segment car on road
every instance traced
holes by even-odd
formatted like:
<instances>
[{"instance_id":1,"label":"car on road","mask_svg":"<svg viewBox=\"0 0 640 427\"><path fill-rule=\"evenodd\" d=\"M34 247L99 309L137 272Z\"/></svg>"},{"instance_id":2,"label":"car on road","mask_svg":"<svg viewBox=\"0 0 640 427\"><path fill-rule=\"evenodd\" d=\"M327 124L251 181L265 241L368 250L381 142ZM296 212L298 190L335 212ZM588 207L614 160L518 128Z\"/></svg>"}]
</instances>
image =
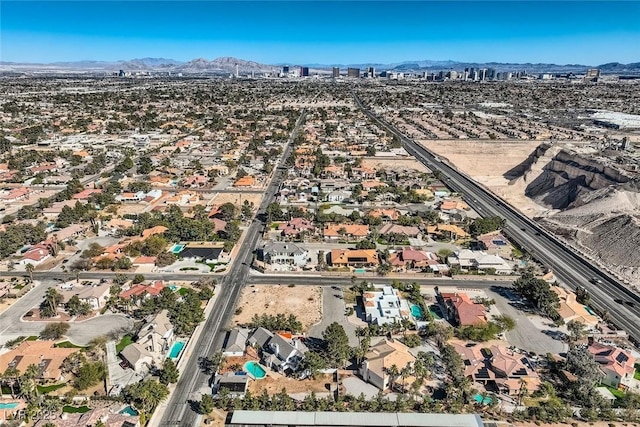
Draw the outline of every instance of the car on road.
<instances>
[{"instance_id":1,"label":"car on road","mask_svg":"<svg viewBox=\"0 0 640 427\"><path fill-rule=\"evenodd\" d=\"M592 277L589 281L594 284L599 284L599 285L603 284L602 280L596 277Z\"/></svg>"}]
</instances>

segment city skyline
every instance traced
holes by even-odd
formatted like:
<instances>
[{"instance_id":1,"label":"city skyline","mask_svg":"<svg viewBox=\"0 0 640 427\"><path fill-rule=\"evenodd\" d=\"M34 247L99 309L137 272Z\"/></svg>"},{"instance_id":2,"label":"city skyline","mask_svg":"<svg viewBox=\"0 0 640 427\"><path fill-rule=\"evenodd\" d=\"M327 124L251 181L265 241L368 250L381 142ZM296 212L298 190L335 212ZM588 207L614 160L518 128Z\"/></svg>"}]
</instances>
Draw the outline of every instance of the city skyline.
<instances>
[{"instance_id":1,"label":"city skyline","mask_svg":"<svg viewBox=\"0 0 640 427\"><path fill-rule=\"evenodd\" d=\"M210 59L227 55L268 64L314 64L392 63L425 59L467 62L518 62L595 65L610 62L638 62L636 47L640 39L640 27L634 18L640 14L640 2L528 2L518 3L496 2L278 2L71 2L11 2L4 2L1 20L1 61L44 62L93 60L114 61L145 57L161 57L184 61L201 57Z\"/></svg>"}]
</instances>

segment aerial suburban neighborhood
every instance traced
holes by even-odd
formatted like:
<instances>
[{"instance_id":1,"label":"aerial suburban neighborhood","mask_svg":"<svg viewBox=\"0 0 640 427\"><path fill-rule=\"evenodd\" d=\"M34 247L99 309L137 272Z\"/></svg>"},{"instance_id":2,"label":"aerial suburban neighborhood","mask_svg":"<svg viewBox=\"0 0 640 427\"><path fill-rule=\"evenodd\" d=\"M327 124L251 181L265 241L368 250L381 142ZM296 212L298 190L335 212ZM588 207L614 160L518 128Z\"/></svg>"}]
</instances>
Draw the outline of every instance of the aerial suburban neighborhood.
<instances>
[{"instance_id":1,"label":"aerial suburban neighborhood","mask_svg":"<svg viewBox=\"0 0 640 427\"><path fill-rule=\"evenodd\" d=\"M424 76L336 75L297 76L288 71L240 76L237 64L234 76L173 77L150 73L97 76L3 75L0 79L0 345L0 424L37 426L352 425L458 426L602 423L632 425L640 422L640 374L637 247L637 189L631 185L639 164L634 149L640 134L586 116L595 109L638 114L639 85L621 80L600 83L521 77L485 84L450 76L439 82ZM614 192L620 205L614 212L605 208L606 188ZM568 97L575 101L575 112L557 105ZM343 421L329 421L328 412L344 412ZM612 222L631 219L622 232ZM375 414L383 422L361 421ZM546 93L533 103L530 94ZM607 235L606 244L591 237Z\"/></svg>"}]
</instances>

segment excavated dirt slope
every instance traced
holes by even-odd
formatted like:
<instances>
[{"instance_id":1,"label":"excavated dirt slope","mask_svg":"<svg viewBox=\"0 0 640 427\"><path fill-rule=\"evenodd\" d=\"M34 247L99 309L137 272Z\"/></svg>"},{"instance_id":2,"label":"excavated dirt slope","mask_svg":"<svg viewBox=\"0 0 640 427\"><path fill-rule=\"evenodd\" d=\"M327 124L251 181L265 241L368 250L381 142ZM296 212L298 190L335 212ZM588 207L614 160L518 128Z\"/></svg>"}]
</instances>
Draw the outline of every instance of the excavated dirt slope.
<instances>
[{"instance_id":1,"label":"excavated dirt slope","mask_svg":"<svg viewBox=\"0 0 640 427\"><path fill-rule=\"evenodd\" d=\"M557 144L553 145L528 142L509 143L489 141L478 142L466 141L423 141L424 145L488 187L530 217L535 217L547 228L561 235L634 284L640 284L640 185L634 178L612 166L604 165L588 155L580 154L565 146Z\"/></svg>"}]
</instances>

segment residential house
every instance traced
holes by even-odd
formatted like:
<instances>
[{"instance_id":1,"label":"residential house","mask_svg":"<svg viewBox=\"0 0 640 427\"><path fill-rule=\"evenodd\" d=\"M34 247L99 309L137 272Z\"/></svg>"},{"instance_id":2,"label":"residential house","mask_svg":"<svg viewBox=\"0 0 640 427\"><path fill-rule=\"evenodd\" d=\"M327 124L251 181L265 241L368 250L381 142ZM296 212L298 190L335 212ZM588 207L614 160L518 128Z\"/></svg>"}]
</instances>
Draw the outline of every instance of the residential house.
<instances>
[{"instance_id":1,"label":"residential house","mask_svg":"<svg viewBox=\"0 0 640 427\"><path fill-rule=\"evenodd\" d=\"M501 392L513 396L518 395L524 385L529 393L536 391L540 386L541 382L538 374L534 371L531 363L525 355L514 352L501 345L494 345L486 349L477 344L468 344L454 341L453 346L463 361L465 375L473 381L496 388Z\"/></svg>"},{"instance_id":2,"label":"residential house","mask_svg":"<svg viewBox=\"0 0 640 427\"><path fill-rule=\"evenodd\" d=\"M513 247L510 243L499 231L494 231L496 232L487 233L477 237L478 246L489 255L496 255L505 258L511 258L512 256Z\"/></svg>"},{"instance_id":3,"label":"residential house","mask_svg":"<svg viewBox=\"0 0 640 427\"><path fill-rule=\"evenodd\" d=\"M88 228L88 226L84 224L72 224L67 227L50 233L50 235L55 237L58 242L65 242L69 240L74 239L82 235Z\"/></svg>"},{"instance_id":4,"label":"residential house","mask_svg":"<svg viewBox=\"0 0 640 427\"><path fill-rule=\"evenodd\" d=\"M404 226L396 224L387 223L382 226L379 231L379 235L395 234L399 234L405 236L409 238L420 238L422 234L419 228L414 226Z\"/></svg>"},{"instance_id":5,"label":"residential house","mask_svg":"<svg viewBox=\"0 0 640 427\"><path fill-rule=\"evenodd\" d=\"M84 286L83 289L64 292L65 302L67 302L71 297L76 296L83 302L89 303L93 310L98 310L102 308L108 300L110 296L110 291L111 283L106 282L100 284Z\"/></svg>"},{"instance_id":6,"label":"residential house","mask_svg":"<svg viewBox=\"0 0 640 427\"><path fill-rule=\"evenodd\" d=\"M440 262L439 258L435 253L415 249L411 247L403 247L402 249L391 253L391 256L389 262L395 271L417 270L422 271L431 271L431 272L444 274L449 271L449 266Z\"/></svg>"},{"instance_id":7,"label":"residential house","mask_svg":"<svg viewBox=\"0 0 640 427\"><path fill-rule=\"evenodd\" d=\"M330 253L330 264L335 267L352 267L356 268L369 267L376 267L380 264L377 253L375 249L363 249L359 250L341 249L333 249Z\"/></svg>"},{"instance_id":8,"label":"residential house","mask_svg":"<svg viewBox=\"0 0 640 427\"><path fill-rule=\"evenodd\" d=\"M326 201L332 203L341 203L345 201L350 199L352 195L352 192L347 190L337 190L329 192L326 196Z\"/></svg>"},{"instance_id":9,"label":"residential house","mask_svg":"<svg viewBox=\"0 0 640 427\"><path fill-rule=\"evenodd\" d=\"M324 227L323 234L325 241L332 241L343 240L356 241L361 240L368 236L370 231L368 225L360 224L329 224Z\"/></svg>"},{"instance_id":10,"label":"residential house","mask_svg":"<svg viewBox=\"0 0 640 427\"><path fill-rule=\"evenodd\" d=\"M51 246L43 242L32 246L28 250L22 254L22 259L18 260L15 264L27 266L26 265L31 263L34 267L41 264L50 258L51 258Z\"/></svg>"},{"instance_id":11,"label":"residential house","mask_svg":"<svg viewBox=\"0 0 640 427\"><path fill-rule=\"evenodd\" d=\"M232 372L228 372L223 375L218 375L214 381L213 394L215 395L220 394L221 390L226 390L231 397L242 397L247 393L249 381L249 376L245 374L241 375Z\"/></svg>"},{"instance_id":12,"label":"residential house","mask_svg":"<svg viewBox=\"0 0 640 427\"><path fill-rule=\"evenodd\" d=\"M442 293L438 292L435 296L446 319L457 325L464 326L478 326L487 323L487 318L484 306L473 302L466 293Z\"/></svg>"},{"instance_id":13,"label":"residential house","mask_svg":"<svg viewBox=\"0 0 640 427\"><path fill-rule=\"evenodd\" d=\"M297 338L292 337L291 334L275 334L264 328L257 328L249 337L247 341L251 346L262 350L262 362L267 366L281 373L296 372L299 368L301 360L302 361L307 350L306 346Z\"/></svg>"},{"instance_id":14,"label":"residential house","mask_svg":"<svg viewBox=\"0 0 640 427\"><path fill-rule=\"evenodd\" d=\"M249 330L244 328L235 327L228 333L223 355L229 357L239 357L243 356L245 352L249 334Z\"/></svg>"},{"instance_id":15,"label":"residential house","mask_svg":"<svg viewBox=\"0 0 640 427\"><path fill-rule=\"evenodd\" d=\"M551 286L551 290L557 294L559 299L559 306L557 311L565 323L573 320L583 323L586 327L595 328L599 322L599 318L584 306L586 305L577 302L575 293L574 293L558 286Z\"/></svg>"},{"instance_id":16,"label":"residential house","mask_svg":"<svg viewBox=\"0 0 640 427\"><path fill-rule=\"evenodd\" d=\"M31 193L31 189L24 187L15 188L1 194L0 195L0 200L1 200L7 203L15 202L27 199Z\"/></svg>"},{"instance_id":17,"label":"residential house","mask_svg":"<svg viewBox=\"0 0 640 427\"><path fill-rule=\"evenodd\" d=\"M469 210L469 206L464 202L460 200L450 199L446 199L441 202L439 207L440 211L448 214L452 212L457 211Z\"/></svg>"},{"instance_id":18,"label":"residential house","mask_svg":"<svg viewBox=\"0 0 640 427\"><path fill-rule=\"evenodd\" d=\"M55 341L35 341L25 340L15 348L7 352L0 355L0 372L4 372L10 367L15 368L22 373L26 372L27 368L31 365L36 365L38 368L37 378L44 380L61 381L65 380L62 370L63 360L80 350L76 348L61 348L55 347Z\"/></svg>"},{"instance_id":19,"label":"residential house","mask_svg":"<svg viewBox=\"0 0 640 427\"><path fill-rule=\"evenodd\" d=\"M261 250L262 260L269 264L287 265L289 266L304 267L308 261L308 251L300 246L290 242L268 242Z\"/></svg>"},{"instance_id":20,"label":"residential house","mask_svg":"<svg viewBox=\"0 0 640 427\"><path fill-rule=\"evenodd\" d=\"M293 218L286 223L282 223L278 225L278 230L281 231L282 236L289 238L300 238L301 234L307 235L308 234L313 234L315 231L315 227L312 222L303 218Z\"/></svg>"},{"instance_id":21,"label":"residential house","mask_svg":"<svg viewBox=\"0 0 640 427\"><path fill-rule=\"evenodd\" d=\"M128 345L121 353L123 357L136 370L136 366L140 367L144 364L149 365L148 357L151 356L151 363L157 366L161 366L175 338L172 324L168 316L168 310L165 309L156 314L152 319L141 327L138 333L138 338L136 342Z\"/></svg>"},{"instance_id":22,"label":"residential house","mask_svg":"<svg viewBox=\"0 0 640 427\"><path fill-rule=\"evenodd\" d=\"M133 298L140 298L142 299L150 297L159 295L163 288L165 287L162 281L155 281L150 284L136 284L122 291L119 296L125 300L129 300Z\"/></svg>"},{"instance_id":23,"label":"residential house","mask_svg":"<svg viewBox=\"0 0 640 427\"><path fill-rule=\"evenodd\" d=\"M252 176L248 175L243 177L236 180L233 185L235 187L252 187L256 185L256 181L254 177Z\"/></svg>"},{"instance_id":24,"label":"residential house","mask_svg":"<svg viewBox=\"0 0 640 427\"><path fill-rule=\"evenodd\" d=\"M407 367L411 367L416 360L414 356L409 351L407 346L396 340L386 338L369 348L360 367L359 372L363 380L373 385L381 390L385 390L389 387L391 382L398 380L398 378L392 378L389 374L389 368L395 366L399 371ZM405 379L405 387L408 387L416 378L410 377Z\"/></svg>"},{"instance_id":25,"label":"residential house","mask_svg":"<svg viewBox=\"0 0 640 427\"><path fill-rule=\"evenodd\" d=\"M282 374L296 372L299 368L307 349L300 339L292 337L290 334L276 333L262 348L262 359L264 364Z\"/></svg>"},{"instance_id":26,"label":"residential house","mask_svg":"<svg viewBox=\"0 0 640 427\"><path fill-rule=\"evenodd\" d=\"M495 274L508 274L512 273L512 267L502 258L496 255L489 255L481 251L474 251L467 249L463 249L455 252L453 255L448 257L448 263L452 266L458 266L464 270L478 270L495 272Z\"/></svg>"},{"instance_id":27,"label":"residential house","mask_svg":"<svg viewBox=\"0 0 640 427\"><path fill-rule=\"evenodd\" d=\"M453 241L463 238L469 237L469 234L465 230L458 226L454 224L439 224L427 227L427 232L431 235L449 239Z\"/></svg>"},{"instance_id":28,"label":"residential house","mask_svg":"<svg viewBox=\"0 0 640 427\"><path fill-rule=\"evenodd\" d=\"M72 196L73 201L74 200L87 200L94 194L100 194L104 191L101 189L86 189Z\"/></svg>"},{"instance_id":29,"label":"residential house","mask_svg":"<svg viewBox=\"0 0 640 427\"><path fill-rule=\"evenodd\" d=\"M400 213L397 209L391 208L387 209L381 208L377 208L367 212L367 215L377 218L381 219L383 223L387 223L395 221L400 217Z\"/></svg>"},{"instance_id":30,"label":"residential house","mask_svg":"<svg viewBox=\"0 0 640 427\"><path fill-rule=\"evenodd\" d=\"M228 255L224 253L223 244L219 243L203 242L205 243L190 243L186 244L183 250L179 253L179 257L196 262L212 263L227 262L229 261Z\"/></svg>"},{"instance_id":31,"label":"residential house","mask_svg":"<svg viewBox=\"0 0 640 427\"><path fill-rule=\"evenodd\" d=\"M606 385L614 388L626 390L634 383L634 379L636 358L629 351L610 345L601 344L592 340L587 349L594 357L599 364L604 376L601 382Z\"/></svg>"},{"instance_id":32,"label":"residential house","mask_svg":"<svg viewBox=\"0 0 640 427\"><path fill-rule=\"evenodd\" d=\"M396 323L408 318L410 313L410 307L405 299L401 299L398 290L390 286L385 286L379 291L368 291L363 294L363 302L366 321L379 325Z\"/></svg>"},{"instance_id":33,"label":"residential house","mask_svg":"<svg viewBox=\"0 0 640 427\"><path fill-rule=\"evenodd\" d=\"M149 370L154 364L154 358L152 354L141 345L136 343L131 343L124 348L120 353L120 357L136 372L144 372Z\"/></svg>"}]
</instances>

